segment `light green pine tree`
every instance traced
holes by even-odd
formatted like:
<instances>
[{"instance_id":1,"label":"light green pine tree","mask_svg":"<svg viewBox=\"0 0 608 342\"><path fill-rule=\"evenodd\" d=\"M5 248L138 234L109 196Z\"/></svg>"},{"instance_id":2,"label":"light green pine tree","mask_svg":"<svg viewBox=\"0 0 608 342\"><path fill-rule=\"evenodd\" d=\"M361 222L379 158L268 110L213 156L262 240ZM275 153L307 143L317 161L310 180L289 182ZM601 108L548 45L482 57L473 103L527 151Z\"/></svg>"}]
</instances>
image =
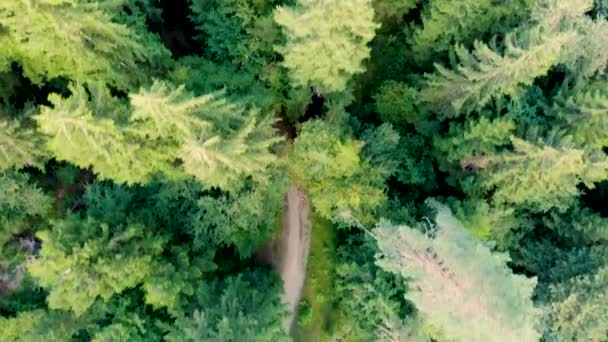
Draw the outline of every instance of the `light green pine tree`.
<instances>
[{"instance_id":1,"label":"light green pine tree","mask_svg":"<svg viewBox=\"0 0 608 342\"><path fill-rule=\"evenodd\" d=\"M285 58L284 65L290 72L295 85L306 87L314 87L323 93L339 92L344 90L352 76L365 71L362 61L370 56L370 49L367 45L372 39L378 26L374 21L374 12L371 0L353 0L349 1L333 0L298 0L296 7L279 7L275 12L275 21L283 27L287 40L286 45L278 48Z\"/></svg>"},{"instance_id":2,"label":"light green pine tree","mask_svg":"<svg viewBox=\"0 0 608 342\"><path fill-rule=\"evenodd\" d=\"M122 182L132 183L144 180L151 170L150 159L143 158L143 153L138 153L140 149L138 145L129 142L122 130L111 118L103 117L98 113L93 113L93 106L86 89L81 85L70 85L71 97L63 98L56 94L52 94L48 97L52 107L43 106L39 115L35 117L40 132L48 136L47 146L57 159L70 162L84 169L92 166L102 179L112 179Z\"/></svg>"},{"instance_id":3,"label":"light green pine tree","mask_svg":"<svg viewBox=\"0 0 608 342\"><path fill-rule=\"evenodd\" d=\"M90 98L82 85L71 86L72 95L66 99L54 94L49 97L53 107L43 107L40 115L36 117L41 132L49 136L48 146L58 159L68 161L83 168L92 167L102 178L129 183L146 183L154 174L163 174L173 178L182 178L189 174L206 184L227 189L234 187L246 176L264 177L262 171L276 159L269 148L282 139L275 136L274 121L271 117L264 117L256 110L226 101L217 93L196 97L185 91L183 87L174 88L162 82L156 82L149 88L130 95L131 110L107 95L103 89L89 87L92 93Z\"/></svg>"},{"instance_id":4,"label":"light green pine tree","mask_svg":"<svg viewBox=\"0 0 608 342\"><path fill-rule=\"evenodd\" d=\"M0 119L0 172L13 168L18 169L24 166L31 165L38 165L40 159L44 154L44 147L41 142L41 138L29 130L21 128L18 123Z\"/></svg>"},{"instance_id":5,"label":"light green pine tree","mask_svg":"<svg viewBox=\"0 0 608 342\"><path fill-rule=\"evenodd\" d=\"M244 177L252 175L263 178L262 171L277 159L268 149L282 139L275 136L274 121L270 116L263 117L259 111L252 109L246 109L239 105L225 101L217 94L194 97L186 92L182 86L174 89L158 81L148 90L143 90L131 96L131 104L134 108L131 120L135 132L143 137L157 139L165 144L169 141L177 147L177 153L173 156L181 159L185 172L210 185L230 188Z\"/></svg>"},{"instance_id":6,"label":"light green pine tree","mask_svg":"<svg viewBox=\"0 0 608 342\"><path fill-rule=\"evenodd\" d=\"M4 47L0 52L0 70L7 70L11 62L17 62L23 67L25 76L37 85L52 78L65 77L80 81L102 81L123 89L127 89L146 76L139 66L147 61L151 52L137 34L124 25L112 22L111 17L102 11L97 4L82 0L41 0L37 1L15 0L0 3L0 20L4 29L0 35L0 45Z\"/></svg>"},{"instance_id":7,"label":"light green pine tree","mask_svg":"<svg viewBox=\"0 0 608 342\"><path fill-rule=\"evenodd\" d=\"M571 147L567 140L557 137L558 143L553 145L540 141L538 145L513 137L512 141L515 151L495 155L488 158L483 173L484 177L483 186L488 190L494 190L493 199L500 203L509 203L517 205L524 205L533 210L546 211L552 208L564 210L570 206L580 193L578 185L582 183L589 188L594 188L594 183L608 178L608 160L605 156L587 153L583 150Z\"/></svg>"},{"instance_id":8,"label":"light green pine tree","mask_svg":"<svg viewBox=\"0 0 608 342\"><path fill-rule=\"evenodd\" d=\"M360 156L364 143L350 138L340 137L339 128L321 120L312 120L303 125L297 139L294 143L288 166L290 176L310 194L312 202L317 213L327 219L337 222L346 222L351 225L357 222L370 223L374 221L374 212L385 199L384 184L385 170L379 167L373 167L368 160Z\"/></svg>"},{"instance_id":9,"label":"light green pine tree","mask_svg":"<svg viewBox=\"0 0 608 342\"><path fill-rule=\"evenodd\" d=\"M40 257L27 265L28 271L49 293L47 300L50 309L72 310L76 315L83 315L98 297L107 302L110 298L126 289L133 288L142 283L160 267L158 259L167 241L162 236L156 235L139 225L117 226L111 227L104 223L98 222L91 218L83 219L71 215L68 219L56 222L51 231L42 231L37 234L42 243Z\"/></svg>"}]
</instances>

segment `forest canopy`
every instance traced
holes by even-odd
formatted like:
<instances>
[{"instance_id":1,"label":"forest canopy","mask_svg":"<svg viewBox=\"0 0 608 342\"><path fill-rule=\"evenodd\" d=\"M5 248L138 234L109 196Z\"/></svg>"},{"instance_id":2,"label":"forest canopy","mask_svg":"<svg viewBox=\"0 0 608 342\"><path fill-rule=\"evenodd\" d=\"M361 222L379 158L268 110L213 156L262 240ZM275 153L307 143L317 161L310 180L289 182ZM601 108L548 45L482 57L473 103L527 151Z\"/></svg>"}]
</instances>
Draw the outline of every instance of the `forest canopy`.
<instances>
[{"instance_id":1,"label":"forest canopy","mask_svg":"<svg viewBox=\"0 0 608 342\"><path fill-rule=\"evenodd\" d=\"M608 341L608 45L608 0L0 0L0 341L337 341L518 342Z\"/></svg>"}]
</instances>

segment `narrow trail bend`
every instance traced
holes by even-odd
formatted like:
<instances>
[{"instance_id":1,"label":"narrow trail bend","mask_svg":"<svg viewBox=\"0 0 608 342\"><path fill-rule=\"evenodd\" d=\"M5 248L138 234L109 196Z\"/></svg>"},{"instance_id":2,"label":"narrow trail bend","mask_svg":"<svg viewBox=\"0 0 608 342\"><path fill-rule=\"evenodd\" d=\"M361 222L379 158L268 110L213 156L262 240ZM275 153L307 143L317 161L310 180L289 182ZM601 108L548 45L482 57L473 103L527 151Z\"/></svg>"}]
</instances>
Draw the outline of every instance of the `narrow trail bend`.
<instances>
[{"instance_id":1,"label":"narrow trail bend","mask_svg":"<svg viewBox=\"0 0 608 342\"><path fill-rule=\"evenodd\" d=\"M291 333L296 315L298 306L305 283L307 262L310 247L311 233L311 225L309 220L310 206L308 199L304 192L295 186L291 186L288 192L282 220L282 226L283 228L280 245L281 245L279 259L277 260L278 270L284 283L283 288L283 302L287 304L290 311L290 313L285 320L283 325L286 332Z\"/></svg>"}]
</instances>

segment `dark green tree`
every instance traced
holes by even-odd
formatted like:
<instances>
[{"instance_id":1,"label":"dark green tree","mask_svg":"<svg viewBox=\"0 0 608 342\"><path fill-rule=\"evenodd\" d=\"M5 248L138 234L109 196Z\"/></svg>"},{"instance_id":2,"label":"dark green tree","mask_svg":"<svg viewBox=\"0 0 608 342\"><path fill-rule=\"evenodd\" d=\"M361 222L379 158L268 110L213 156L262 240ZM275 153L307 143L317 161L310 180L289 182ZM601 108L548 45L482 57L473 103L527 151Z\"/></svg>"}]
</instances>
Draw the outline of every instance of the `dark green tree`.
<instances>
[{"instance_id":1,"label":"dark green tree","mask_svg":"<svg viewBox=\"0 0 608 342\"><path fill-rule=\"evenodd\" d=\"M207 285L202 284L197 290L194 301L189 304L192 309L188 314L180 314L165 339L172 342L187 341L269 341L287 341L288 337L283 330L282 323L286 310L280 299L280 284L276 277L263 270L256 271L246 271L237 275L228 276L223 281L215 280Z\"/></svg>"}]
</instances>

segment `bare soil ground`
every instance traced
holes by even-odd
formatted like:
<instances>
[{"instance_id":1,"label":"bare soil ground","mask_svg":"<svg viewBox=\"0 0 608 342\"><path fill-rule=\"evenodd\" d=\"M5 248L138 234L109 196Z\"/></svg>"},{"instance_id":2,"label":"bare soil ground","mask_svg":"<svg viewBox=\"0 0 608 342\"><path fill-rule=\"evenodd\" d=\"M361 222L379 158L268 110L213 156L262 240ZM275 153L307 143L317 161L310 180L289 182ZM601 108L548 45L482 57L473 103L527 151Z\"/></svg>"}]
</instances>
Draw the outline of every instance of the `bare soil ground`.
<instances>
[{"instance_id":1,"label":"bare soil ground","mask_svg":"<svg viewBox=\"0 0 608 342\"><path fill-rule=\"evenodd\" d=\"M284 329L289 333L291 332L297 312L297 308L300 300L305 282L307 262L310 247L311 227L309 219L310 209L310 205L305 193L293 185L289 190L287 195L286 204L283 215L283 230L280 244L281 246L279 255L276 264L279 272L284 283L283 302L287 304L291 312L284 322Z\"/></svg>"}]
</instances>

